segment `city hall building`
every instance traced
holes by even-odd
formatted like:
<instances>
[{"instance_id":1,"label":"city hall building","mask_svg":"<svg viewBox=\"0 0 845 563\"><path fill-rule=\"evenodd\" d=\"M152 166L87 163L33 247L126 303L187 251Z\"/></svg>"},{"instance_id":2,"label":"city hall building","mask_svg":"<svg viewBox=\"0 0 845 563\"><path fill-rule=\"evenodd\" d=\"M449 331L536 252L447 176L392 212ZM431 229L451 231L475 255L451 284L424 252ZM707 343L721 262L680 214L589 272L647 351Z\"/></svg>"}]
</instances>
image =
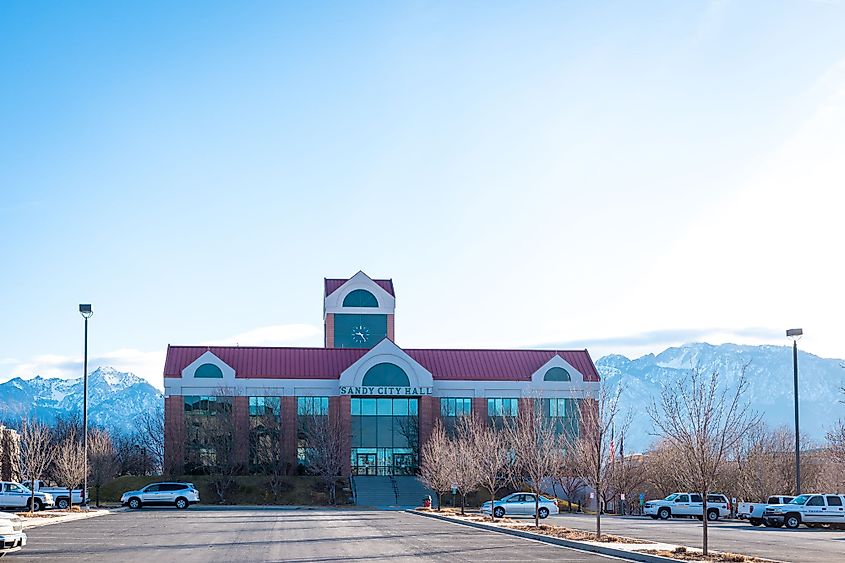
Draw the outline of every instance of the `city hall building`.
<instances>
[{"instance_id":1,"label":"city hall building","mask_svg":"<svg viewBox=\"0 0 845 563\"><path fill-rule=\"evenodd\" d=\"M577 433L577 413L582 399L596 396L600 377L587 350L402 349L395 336L396 293L391 279L372 279L360 271L349 279L324 279L324 348L220 346L168 346L164 371L165 405L165 466L172 471L203 471L203 465L218 463L214 440L200 440L190 429L201 428L224 405L233 420L231 454L244 470L258 465L262 447L277 446L291 472L306 459L308 445L297 430L299 418L322 414L338 422L343 442L346 475L391 475L414 474L419 466L419 445L425 442L439 418L447 427L461 415L474 415L486 420L516 416L520 409L535 407ZM268 417L279 422L271 443L258 435ZM417 432L414 438L406 432L411 420Z\"/></svg>"}]
</instances>

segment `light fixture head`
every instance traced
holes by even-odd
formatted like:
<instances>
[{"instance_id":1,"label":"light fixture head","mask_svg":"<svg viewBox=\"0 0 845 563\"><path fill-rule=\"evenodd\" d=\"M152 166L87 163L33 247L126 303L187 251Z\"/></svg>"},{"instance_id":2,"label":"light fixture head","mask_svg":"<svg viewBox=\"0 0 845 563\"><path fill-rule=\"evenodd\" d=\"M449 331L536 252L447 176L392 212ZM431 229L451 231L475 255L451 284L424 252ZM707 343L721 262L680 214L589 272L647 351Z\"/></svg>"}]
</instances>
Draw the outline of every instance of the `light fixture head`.
<instances>
[{"instance_id":1,"label":"light fixture head","mask_svg":"<svg viewBox=\"0 0 845 563\"><path fill-rule=\"evenodd\" d=\"M786 336L797 340L799 338L803 335L803 330L800 328L796 328L794 329L788 329L786 332Z\"/></svg>"},{"instance_id":2,"label":"light fixture head","mask_svg":"<svg viewBox=\"0 0 845 563\"><path fill-rule=\"evenodd\" d=\"M90 318L93 314L92 308L91 304L80 304L79 307L79 311L81 315L85 318Z\"/></svg>"}]
</instances>

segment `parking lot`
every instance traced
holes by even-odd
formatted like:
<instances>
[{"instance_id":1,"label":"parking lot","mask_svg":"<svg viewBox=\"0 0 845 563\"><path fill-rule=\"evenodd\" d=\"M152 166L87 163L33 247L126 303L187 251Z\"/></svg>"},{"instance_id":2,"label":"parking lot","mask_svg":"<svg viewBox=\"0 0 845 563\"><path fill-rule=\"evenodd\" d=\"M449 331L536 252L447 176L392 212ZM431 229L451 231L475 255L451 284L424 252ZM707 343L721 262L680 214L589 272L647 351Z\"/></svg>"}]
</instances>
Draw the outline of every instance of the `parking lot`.
<instances>
[{"instance_id":1,"label":"parking lot","mask_svg":"<svg viewBox=\"0 0 845 563\"><path fill-rule=\"evenodd\" d=\"M783 561L806 563L826 563L845 560L845 530L810 529L805 527L797 529L754 527L743 521L720 521L709 524L710 548L722 551L736 552ZM702 535L702 523L693 519L652 520L648 517L626 517L604 516L602 520L602 532L700 548ZM595 516L565 513L548 518L548 522L572 528L595 531Z\"/></svg>"},{"instance_id":2,"label":"parking lot","mask_svg":"<svg viewBox=\"0 0 845 563\"><path fill-rule=\"evenodd\" d=\"M47 526L28 531L29 546L5 559L10 563L70 561L170 562L261 562L278 561L297 562L342 561L547 561L595 563L609 561L600 556L399 512L336 510L300 510L216 509L208 507L195 507L185 511L170 509L148 509Z\"/></svg>"}]
</instances>

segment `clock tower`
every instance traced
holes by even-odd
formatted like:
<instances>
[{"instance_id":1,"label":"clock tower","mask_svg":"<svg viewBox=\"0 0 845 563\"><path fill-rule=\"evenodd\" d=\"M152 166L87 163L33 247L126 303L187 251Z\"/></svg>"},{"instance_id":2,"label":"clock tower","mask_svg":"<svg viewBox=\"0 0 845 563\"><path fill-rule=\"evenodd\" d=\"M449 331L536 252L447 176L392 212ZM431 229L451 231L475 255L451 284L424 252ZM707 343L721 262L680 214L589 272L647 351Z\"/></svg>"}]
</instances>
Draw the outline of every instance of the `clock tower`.
<instances>
[{"instance_id":1,"label":"clock tower","mask_svg":"<svg viewBox=\"0 0 845 563\"><path fill-rule=\"evenodd\" d=\"M394 325L395 297L392 279L373 279L360 271L350 279L325 279L324 296L324 340L326 348L371 348L386 338L394 341Z\"/></svg>"}]
</instances>

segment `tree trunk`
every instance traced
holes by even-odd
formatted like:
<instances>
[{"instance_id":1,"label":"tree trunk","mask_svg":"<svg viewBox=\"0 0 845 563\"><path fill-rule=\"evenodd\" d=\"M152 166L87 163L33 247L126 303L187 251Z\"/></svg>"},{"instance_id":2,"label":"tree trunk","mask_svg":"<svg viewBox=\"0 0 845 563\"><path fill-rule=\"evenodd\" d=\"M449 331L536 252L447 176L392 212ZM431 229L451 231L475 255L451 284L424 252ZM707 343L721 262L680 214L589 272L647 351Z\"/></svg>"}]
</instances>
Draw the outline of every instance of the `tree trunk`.
<instances>
[{"instance_id":1,"label":"tree trunk","mask_svg":"<svg viewBox=\"0 0 845 563\"><path fill-rule=\"evenodd\" d=\"M466 498L466 494L462 492L461 497L461 515L464 515L465 513Z\"/></svg>"},{"instance_id":2,"label":"tree trunk","mask_svg":"<svg viewBox=\"0 0 845 563\"><path fill-rule=\"evenodd\" d=\"M440 490L437 493L437 499L438 503L437 510L438 512L442 511L442 498L443 494Z\"/></svg>"},{"instance_id":3,"label":"tree trunk","mask_svg":"<svg viewBox=\"0 0 845 563\"><path fill-rule=\"evenodd\" d=\"M535 514L534 512L535 520L535 527L539 527L539 493L535 491Z\"/></svg>"},{"instance_id":4,"label":"tree trunk","mask_svg":"<svg viewBox=\"0 0 845 563\"><path fill-rule=\"evenodd\" d=\"M68 511L71 512L72 510L73 503L72 494L72 487L69 487L68 490L69 495L68 498Z\"/></svg>"},{"instance_id":5,"label":"tree trunk","mask_svg":"<svg viewBox=\"0 0 845 563\"><path fill-rule=\"evenodd\" d=\"M703 499L703 510L702 514L703 530L703 542L702 551L704 556L708 556L708 526L707 503L707 497L705 492L702 497Z\"/></svg>"},{"instance_id":6,"label":"tree trunk","mask_svg":"<svg viewBox=\"0 0 845 563\"><path fill-rule=\"evenodd\" d=\"M100 491L100 485L96 485L95 488L95 494L96 498L95 503L98 509L100 506L100 499L99 495Z\"/></svg>"},{"instance_id":7,"label":"tree trunk","mask_svg":"<svg viewBox=\"0 0 845 563\"><path fill-rule=\"evenodd\" d=\"M31 489L30 506L29 505L30 512L34 512L35 500L35 481L32 477L30 481L31 486L30 489Z\"/></svg>"},{"instance_id":8,"label":"tree trunk","mask_svg":"<svg viewBox=\"0 0 845 563\"><path fill-rule=\"evenodd\" d=\"M491 491L491 521L495 522L495 491Z\"/></svg>"}]
</instances>

